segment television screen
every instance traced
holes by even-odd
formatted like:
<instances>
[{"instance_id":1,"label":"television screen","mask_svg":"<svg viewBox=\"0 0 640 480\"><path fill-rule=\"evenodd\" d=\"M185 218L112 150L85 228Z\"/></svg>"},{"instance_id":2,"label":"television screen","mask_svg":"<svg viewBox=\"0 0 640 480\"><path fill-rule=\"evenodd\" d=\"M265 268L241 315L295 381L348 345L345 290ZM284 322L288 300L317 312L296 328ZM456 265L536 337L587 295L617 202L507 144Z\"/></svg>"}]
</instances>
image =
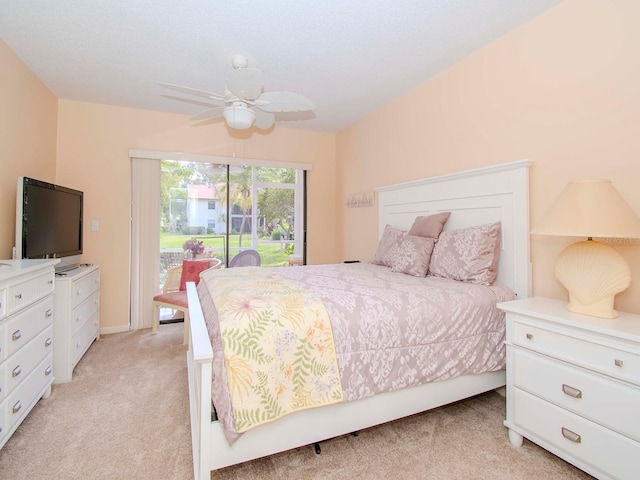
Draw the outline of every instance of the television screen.
<instances>
[{"instance_id":1,"label":"television screen","mask_svg":"<svg viewBox=\"0 0 640 480\"><path fill-rule=\"evenodd\" d=\"M17 214L16 225L16 257L25 259L42 258L59 258L80 255L82 250L83 192L65 187L26 177L21 177L18 182Z\"/></svg>"}]
</instances>

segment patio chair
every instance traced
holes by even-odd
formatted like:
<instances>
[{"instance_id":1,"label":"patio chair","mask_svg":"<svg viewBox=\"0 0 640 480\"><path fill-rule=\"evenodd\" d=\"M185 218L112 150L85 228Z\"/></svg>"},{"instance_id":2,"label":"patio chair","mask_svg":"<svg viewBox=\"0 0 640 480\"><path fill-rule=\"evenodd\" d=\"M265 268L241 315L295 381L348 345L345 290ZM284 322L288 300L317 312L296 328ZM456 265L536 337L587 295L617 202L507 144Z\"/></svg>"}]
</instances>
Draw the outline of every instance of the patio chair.
<instances>
[{"instance_id":1,"label":"patio chair","mask_svg":"<svg viewBox=\"0 0 640 480\"><path fill-rule=\"evenodd\" d=\"M260 255L256 250L252 249L248 249L241 251L232 258L229 263L229 268L239 267L254 266L261 266L261 259Z\"/></svg>"},{"instance_id":2,"label":"patio chair","mask_svg":"<svg viewBox=\"0 0 640 480\"><path fill-rule=\"evenodd\" d=\"M184 285L188 279L183 277L183 264L169 269L167 272L167 279L163 287L162 293L153 297L154 315L152 326L152 332L156 333L160 322L160 308L163 307L182 312L184 316L184 344L188 344L189 328L189 319L187 295ZM196 260L196 262L207 264L201 269L197 269L196 273L198 278L201 270L213 268L220 268L221 264L221 260L216 258L206 259Z\"/></svg>"}]
</instances>

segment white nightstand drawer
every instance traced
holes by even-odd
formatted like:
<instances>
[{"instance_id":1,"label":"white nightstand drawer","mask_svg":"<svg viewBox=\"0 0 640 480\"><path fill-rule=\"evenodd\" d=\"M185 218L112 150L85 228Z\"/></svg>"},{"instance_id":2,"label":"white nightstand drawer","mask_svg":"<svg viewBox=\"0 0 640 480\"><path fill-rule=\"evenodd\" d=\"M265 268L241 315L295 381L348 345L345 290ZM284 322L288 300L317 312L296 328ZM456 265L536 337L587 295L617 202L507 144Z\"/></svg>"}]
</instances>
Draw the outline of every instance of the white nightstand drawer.
<instances>
[{"instance_id":1,"label":"white nightstand drawer","mask_svg":"<svg viewBox=\"0 0 640 480\"><path fill-rule=\"evenodd\" d=\"M561 329L553 331L531 325L525 322L518 316L513 326L513 344L520 345L526 348L588 368L609 375L640 385L640 355L615 344L607 342L604 338L599 338L597 343L585 336L581 336L575 332L565 334L561 333Z\"/></svg>"},{"instance_id":2,"label":"white nightstand drawer","mask_svg":"<svg viewBox=\"0 0 640 480\"><path fill-rule=\"evenodd\" d=\"M514 385L607 427L640 441L640 417L637 413L640 402L640 390L623 383L615 381L528 351L515 348L511 357L512 363Z\"/></svg>"},{"instance_id":3,"label":"white nightstand drawer","mask_svg":"<svg viewBox=\"0 0 640 480\"><path fill-rule=\"evenodd\" d=\"M514 387L514 399L517 406L514 413L514 424L534 434L532 440L541 439L586 464L614 478L623 479L636 479L640 468L640 444L628 438L587 420L519 389Z\"/></svg>"}]
</instances>

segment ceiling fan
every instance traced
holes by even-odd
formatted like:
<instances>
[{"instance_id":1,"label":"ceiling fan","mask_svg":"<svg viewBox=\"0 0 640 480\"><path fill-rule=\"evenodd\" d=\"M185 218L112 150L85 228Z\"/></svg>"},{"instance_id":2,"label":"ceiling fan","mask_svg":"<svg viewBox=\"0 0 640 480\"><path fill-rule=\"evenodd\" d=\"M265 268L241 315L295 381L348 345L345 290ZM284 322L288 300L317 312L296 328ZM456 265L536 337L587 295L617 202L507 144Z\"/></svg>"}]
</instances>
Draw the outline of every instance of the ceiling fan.
<instances>
[{"instance_id":1,"label":"ceiling fan","mask_svg":"<svg viewBox=\"0 0 640 480\"><path fill-rule=\"evenodd\" d=\"M163 87L187 94L207 98L211 103L198 101L179 97L167 96L165 97L210 108L194 116L191 120L200 120L223 117L230 128L241 130L247 129L253 126L263 130L271 127L276 119L274 113L287 112L299 112L312 110L316 107L311 100L304 96L296 93L276 91L270 92L263 92L263 74L260 70L253 68L248 68L248 58L240 55L233 57L232 62L233 69L227 76L224 95L209 92L188 87L165 83L159 83Z\"/></svg>"}]
</instances>

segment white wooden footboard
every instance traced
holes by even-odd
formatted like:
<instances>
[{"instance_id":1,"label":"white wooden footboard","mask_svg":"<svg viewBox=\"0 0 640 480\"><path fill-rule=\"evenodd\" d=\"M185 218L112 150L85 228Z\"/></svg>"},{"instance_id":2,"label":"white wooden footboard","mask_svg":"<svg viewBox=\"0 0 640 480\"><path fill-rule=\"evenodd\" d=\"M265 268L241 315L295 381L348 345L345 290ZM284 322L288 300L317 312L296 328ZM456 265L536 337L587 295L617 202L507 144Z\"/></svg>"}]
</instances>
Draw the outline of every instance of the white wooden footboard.
<instances>
[{"instance_id":1,"label":"white wooden footboard","mask_svg":"<svg viewBox=\"0 0 640 480\"><path fill-rule=\"evenodd\" d=\"M195 480L210 478L209 454L211 441L210 437L211 425L211 388L213 353L211 344L194 282L188 282L187 287L190 320L189 345L187 355L191 430L194 471Z\"/></svg>"}]
</instances>

